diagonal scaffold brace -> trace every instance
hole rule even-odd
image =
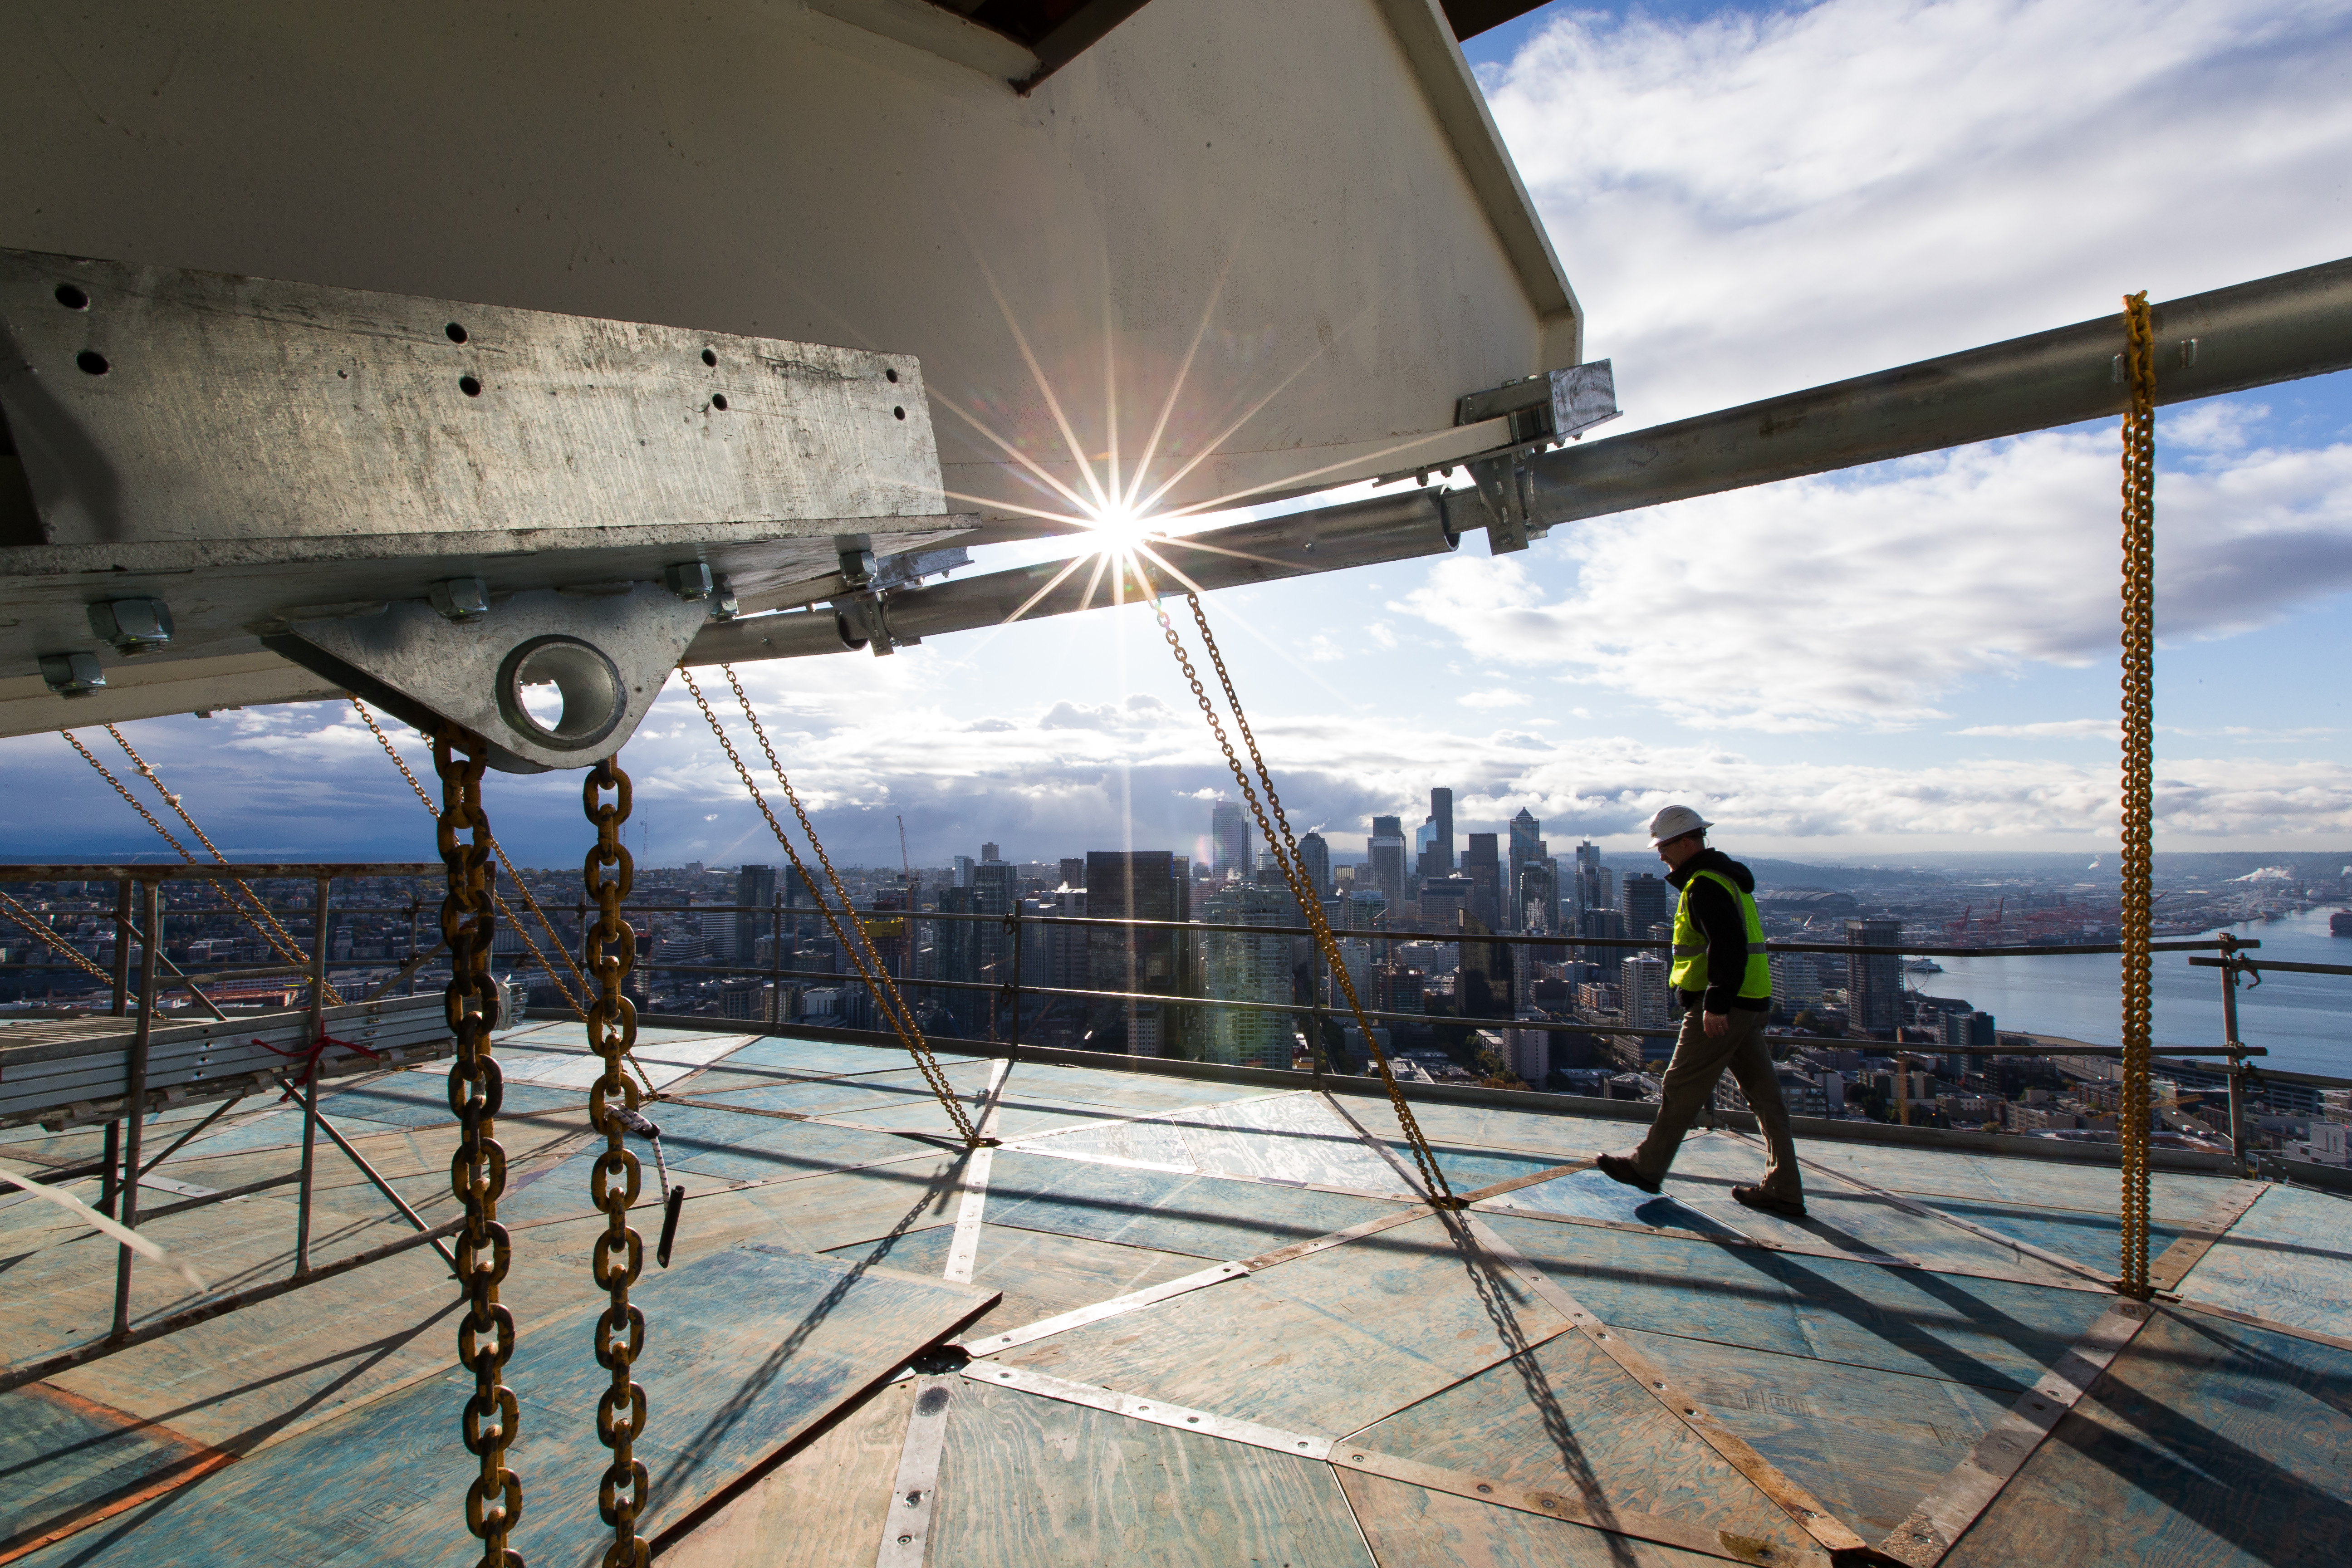
[[[679,674],[735,771],[802,882],[817,899],[817,906],[841,951],[848,955],[872,996],[919,1069],[967,1149],[995,1147],[1000,1141],[983,1134],[967,1115],[884,963],[873,948],[863,922],[858,921],[848,894],[824,849],[803,803],[791,784],[731,665],[720,666],[774,774],[856,937],[854,942],[833,909],[823,898],[797,850],[774,815],[689,669],[681,663]]]

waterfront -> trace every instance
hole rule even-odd
[[[1906,977],[1927,994],[1961,997],[1995,1016],[2000,1026],[2112,1045],[2118,1042],[2119,961],[2112,953],[2041,958],[1938,958],[1947,973]],[[2247,1044],[2269,1048],[2260,1066],[2352,1079],[2352,976],[2273,973],[2239,995],[2240,1037]],[[2216,1046],[2224,1039],[2220,978],[2214,970],[2190,967],[2182,952],[2155,955],[2153,1036],[2159,1053],[2167,1046]],[[2330,936],[2328,908],[2223,929],[2263,943],[2256,957],[2281,961],[2352,964],[2352,940]]]

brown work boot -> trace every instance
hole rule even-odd
[[[1789,1218],[1804,1218],[1808,1211],[1801,1200],[1779,1197],[1756,1185],[1736,1185],[1730,1190],[1733,1198],[1744,1206]]]
[[[1602,1152],[1596,1158],[1596,1166],[1605,1174],[1616,1181],[1653,1194],[1661,1193],[1661,1184],[1643,1175],[1631,1158]]]

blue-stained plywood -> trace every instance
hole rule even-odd
[[[2303,1188],[2272,1185],[2192,1269],[2179,1287],[2183,1296],[2295,1327],[2339,1336],[2352,1336],[2352,1199]]]
[[[1801,1157],[1822,1166],[1848,1171],[1871,1184],[1913,1195],[1940,1194],[2034,1207],[2063,1208],[2095,1214],[2115,1214],[2120,1198],[2120,1173],[2115,1165],[2031,1157],[2030,1151],[2001,1154],[1878,1144],[1860,1141],[1800,1139]],[[2151,1173],[2151,1213],[2170,1223],[2192,1221],[2206,1214],[2231,1184],[2231,1178],[2158,1172]]]
[[[1121,1389],[1288,1429],[1333,1435],[1353,1431],[1568,1329],[1567,1321],[1513,1275],[1486,1267],[1456,1245],[1444,1219],[1432,1215],[1161,1302],[1146,1310],[1107,1319],[1005,1352],[1002,1359],[1065,1378]]]
[[[1576,1217],[1660,1228],[1680,1229],[1730,1236],[1742,1233],[1679,1199],[1675,1191],[1652,1195],[1620,1183],[1596,1170],[1586,1170],[1522,1188],[1493,1200],[1496,1204]]]
[[[745,1070],[761,1069],[803,1077],[824,1077],[892,1071],[911,1066],[910,1054],[901,1046],[862,1045],[768,1036],[744,1046],[726,1058],[727,1068]],[[943,1066],[984,1061],[988,1058],[937,1050],[933,1055]]]
[[[929,1562],[969,1568],[1374,1568],[1328,1466],[1245,1445],[1182,1432],[1104,1412],[960,1380],[949,1385],[946,1440]]]
[[[1570,1161],[1551,1154],[1485,1151],[1445,1141],[1432,1141],[1432,1150],[1445,1178],[1457,1194],[1555,1168]],[[1384,1141],[1408,1169],[1417,1170],[1409,1143],[1401,1139]]]
[[[1935,1273],[1496,1215],[1494,1227],[1604,1321],[1622,1326],[2012,1391],[2024,1389],[2090,1326],[2109,1300],[2099,1293]]]
[[[1043,1232],[982,1225],[971,1282],[977,1288],[1003,1292],[1003,1300],[967,1332],[968,1341],[1050,1317],[1199,1271],[1200,1258]],[[953,1225],[935,1225],[838,1248],[833,1256],[920,1275],[941,1276],[957,1238]]]
[[[1147,1072],[1068,1066],[1039,1061],[1022,1061],[1014,1068],[1011,1083],[1026,1100],[1042,1104],[1066,1104],[1111,1108],[1137,1115],[1265,1094],[1264,1087],[1162,1076]]]
[[[1640,1140],[1648,1123],[1647,1107],[1637,1120],[1549,1114],[1503,1108],[1434,1101],[1412,1101],[1413,1118],[1427,1138],[1467,1148],[1549,1156],[1548,1163],[1570,1163],[1592,1158],[1598,1152],[1627,1150]],[[1349,1113],[1377,1135],[1392,1139],[1402,1136],[1392,1107],[1383,1095],[1348,1093],[1339,1097]]]
[[[1597,1516],[1614,1510],[1657,1515],[1771,1545],[1786,1560],[1811,1550],[1812,1542],[1790,1519],[1584,1334],[1570,1331],[1418,1402],[1348,1438],[1350,1443],[1524,1490],[1559,1494]]]
[[[737,1181],[755,1181],[803,1174],[903,1157],[929,1146],[891,1134],[803,1121],[782,1121],[700,1108],[665,1104],[648,1108],[663,1130],[663,1144],[672,1171]],[[650,1165],[649,1148],[640,1148],[641,1157]]]
[[[1001,1152],[993,1162],[987,1215],[991,1224],[1048,1231],[1214,1259],[1240,1258],[1324,1235],[1396,1210],[1394,1203],[1261,1184],[1244,1183]]]
[[[352,1088],[321,1095],[320,1110],[340,1124],[348,1120],[365,1121],[408,1128],[456,1122],[448,1100],[448,1071],[429,1068],[395,1074]],[[545,1087],[525,1083],[508,1083],[502,1088],[500,1117],[575,1112],[584,1127],[586,1096],[584,1090]],[[293,1120],[292,1135],[299,1140],[299,1116]]]
[[[2346,1562],[2352,1532],[2352,1352],[2191,1314],[2159,1311],[1945,1559],[1951,1568],[2002,1568],[2022,1563],[2070,1564],[2265,1564],[2282,1568],[2335,1568]]]
[[[2014,1403],[2011,1392],[1625,1329],[1615,1329],[1691,1396],[1857,1531],[1874,1541],[1898,1526]]]
[[[1353,1470],[1338,1471],[1357,1521],[1382,1568],[1719,1568],[1725,1559],[1657,1545]]]
[[[653,1474],[647,1534],[677,1518],[927,1344],[953,1331],[987,1303],[983,1294],[749,1245],[726,1250],[665,1274],[650,1272],[635,1295],[650,1326],[637,1370],[651,1412],[635,1450]],[[28,1562],[158,1568],[287,1561],[324,1565],[472,1563],[479,1549],[463,1528],[463,1498],[475,1466],[457,1437],[472,1376],[454,1369],[278,1445]],[[526,1489],[523,1521],[512,1542],[530,1562],[591,1562],[600,1549],[596,1487],[608,1456],[594,1434],[595,1402],[610,1378],[589,1353],[592,1310],[528,1335],[506,1373],[522,1403],[521,1436],[509,1457]]]
[[[7,1501],[0,1515],[0,1561],[9,1560],[38,1541],[61,1536],[134,1504],[136,1500],[189,1483],[227,1461],[228,1457],[171,1430],[40,1383],[0,1394],[0,1493]]]

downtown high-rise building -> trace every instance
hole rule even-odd
[[[1409,869],[1401,816],[1378,815],[1372,818],[1372,831],[1367,842],[1367,868],[1372,883],[1381,895],[1387,908],[1393,912],[1406,900]]]
[[[1436,787],[1430,790],[1430,811],[1416,836],[1414,876],[1423,879],[1451,876],[1455,869],[1453,791],[1449,788]]]
[[[748,965],[754,962],[756,942],[761,935],[765,934],[772,918],[759,911],[773,909],[776,902],[776,872],[771,865],[743,865],[738,872],[735,904],[751,908],[739,910],[731,915],[730,962]]]
[[[1514,930],[1515,923],[1507,920],[1507,902],[1505,897],[1504,869],[1500,858],[1498,835],[1488,833],[1470,833],[1460,861],[1460,871],[1472,884],[1468,905],[1469,912],[1489,931]]]
[[[1523,871],[1530,864],[1548,857],[1548,848],[1541,837],[1541,823],[1524,806],[1508,823],[1508,844],[1506,888],[1513,892],[1513,911],[1508,921],[1508,929],[1523,929],[1525,921],[1525,911],[1517,907],[1516,894]]]
[[[1620,910],[1624,921],[1625,935],[1635,938],[1651,937],[1654,927],[1670,926],[1670,889],[1661,878],[1652,873],[1630,873],[1620,881]]]
[[[1311,830],[1298,840],[1299,869],[1310,888],[1318,895],[1328,895],[1335,890],[1332,865],[1328,843],[1319,831]]]
[[[1903,983],[1902,959],[1899,954],[1854,952],[1846,957],[1847,1011],[1850,1023],[1870,1031],[1895,1030],[1899,1024]],[[1849,919],[1845,923],[1845,936],[1848,946],[1892,948],[1900,942],[1901,921],[1892,917]]]
[[[1119,919],[1183,922],[1191,920],[1188,859],[1162,851],[1093,851],[1086,857],[1089,915]],[[1089,927],[1089,989],[1130,993],[1184,994],[1191,976],[1191,952],[1181,933],[1164,928]],[[1159,1005],[1131,1000],[1096,1004],[1089,1015],[1090,1031],[1100,1037],[1117,1030],[1130,1055],[1160,1055],[1176,1024]]]
[[[1243,807],[1235,802],[1218,802],[1213,807],[1211,830],[1213,855],[1213,879],[1218,882],[1248,879],[1252,864],[1250,826]]]
[[[1280,1005],[1293,1001],[1293,937],[1216,931],[1202,934],[1204,993],[1213,999]],[[1203,1057],[1212,1062],[1286,1068],[1291,1064],[1292,1022],[1288,1015],[1254,1010],[1205,1008]],[[1276,927],[1299,924],[1300,914],[1287,888],[1255,883],[1225,884],[1207,900],[1204,911],[1209,923]]]

